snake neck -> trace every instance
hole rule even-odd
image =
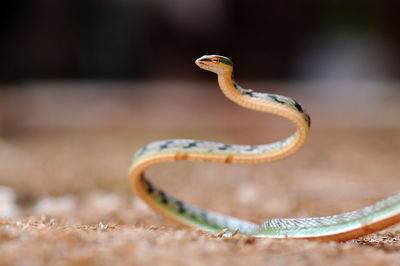
[[[233,76],[233,72],[226,72],[228,73],[220,74],[218,76],[218,83],[221,90],[226,97],[232,101],[236,103],[240,104],[240,101],[237,100],[242,96],[244,89],[242,88],[234,81]]]

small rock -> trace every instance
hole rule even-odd
[[[19,214],[20,210],[19,206],[16,203],[16,194],[12,188],[4,186],[0,186],[0,217],[5,218],[16,218]]]
[[[42,199],[38,202],[37,203],[34,208],[35,212],[39,215],[60,216],[65,216],[74,211],[75,211],[77,204],[77,200],[75,197],[71,196],[66,196],[62,197],[49,197]]]

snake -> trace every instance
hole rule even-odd
[[[151,142],[138,150],[134,156],[129,171],[129,178],[130,184],[135,194],[157,212],[163,216],[185,227],[196,228],[213,233],[223,232],[224,236],[244,235],[260,238],[293,239],[304,239],[322,241],[345,241],[361,237],[378,231],[400,222],[400,193],[394,195],[366,207],[343,213],[320,217],[294,218],[276,218],[270,219],[261,224],[254,223],[198,207],[178,199],[156,186],[146,177],[145,170],[149,167],[160,164],[177,161],[212,162],[230,164],[254,164],[270,162],[280,160],[293,154],[305,144],[311,125],[310,117],[303,105],[291,98],[285,96],[255,91],[243,88],[235,82],[233,75],[233,63],[228,57],[217,55],[204,55],[196,60],[194,64],[203,69],[217,74],[218,84],[223,94],[230,100],[242,107],[253,110],[283,117],[295,124],[296,132],[282,140],[270,143],[258,145],[248,145],[228,144],[209,141],[186,139],[172,139]]]

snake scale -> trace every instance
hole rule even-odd
[[[381,230],[400,221],[400,193],[366,207],[353,211],[330,216],[306,218],[278,218],[268,220],[261,225],[209,211],[184,202],[173,197],[151,183],[145,176],[144,171],[151,166],[163,163],[182,160],[208,162],[249,164],[269,162],[282,159],[294,153],[301,148],[306,141],[310,127],[310,118],[305,109],[300,103],[288,97],[274,94],[255,92],[241,87],[233,80],[233,63],[228,57],[213,55],[204,55],[194,62],[201,68],[217,74],[220,88],[226,97],[242,107],[283,117],[294,123],[296,127],[296,132],[286,139],[272,143],[260,145],[235,145],[206,141],[186,139],[175,139],[158,141],[148,144],[136,152],[129,171],[130,182],[133,192],[156,211],[168,218],[184,226],[195,227],[212,232],[218,232],[222,230],[228,235],[237,233],[262,238],[278,238],[346,241]]]

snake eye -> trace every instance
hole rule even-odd
[[[219,63],[220,61],[220,59],[218,58],[214,58],[210,60],[215,63]]]

